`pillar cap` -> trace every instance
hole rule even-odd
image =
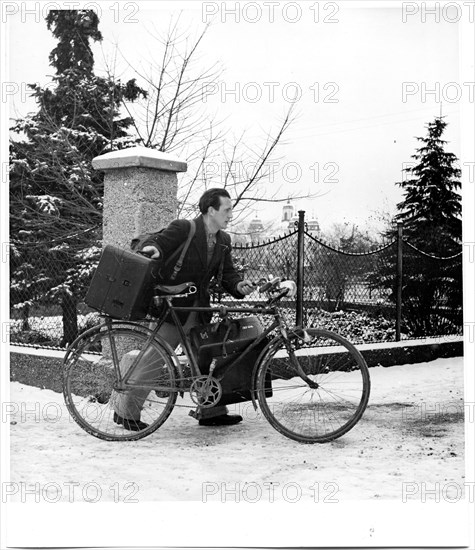
[[[153,168],[164,171],[179,172],[185,172],[187,169],[187,163],[168,153],[140,146],[114,151],[95,157],[92,161],[93,168],[97,170],[110,170],[131,167],[142,167]]]

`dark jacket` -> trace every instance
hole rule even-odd
[[[185,256],[182,267],[174,281],[169,280],[175,262],[164,271],[164,284],[178,284],[191,281],[197,286],[197,294],[181,299],[174,300],[174,305],[187,306],[195,305],[202,306],[210,306],[210,300],[209,286],[212,278],[217,276],[222,263],[222,285],[225,290],[234,297],[240,299],[244,298],[243,294],[237,291],[237,285],[242,279],[234,267],[231,253],[232,249],[230,236],[221,230],[216,233],[216,243],[213,255],[209,265],[207,261],[207,240],[203,216],[198,216],[195,221],[196,225],[196,231]],[[151,245],[156,247],[165,261],[187,238],[189,230],[189,221],[180,219],[172,221],[167,228],[151,237],[143,246]],[[181,321],[184,322],[184,315],[179,315]]]

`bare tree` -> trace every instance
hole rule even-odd
[[[266,133],[260,145],[248,142],[244,133],[236,138],[226,129],[224,120],[219,120],[217,115],[208,112],[208,105],[202,100],[207,86],[218,83],[224,69],[218,64],[203,68],[199,55],[199,48],[204,40],[208,25],[194,38],[179,29],[179,19],[171,23],[165,35],[161,36],[159,32],[151,33],[161,47],[160,62],[151,62],[147,69],[128,63],[129,69],[134,71],[140,83],[147,91],[147,97],[131,105],[124,103],[130,117],[134,118],[134,125],[139,140],[144,146],[171,153],[187,160],[189,170],[179,178],[179,215],[189,215],[196,207],[197,197],[204,189],[214,185],[226,187],[233,198],[236,216],[240,217],[251,203],[270,201],[274,202],[307,197],[309,194],[300,197],[285,190],[285,196],[278,185],[274,185],[271,193],[266,185],[277,163],[276,154],[279,145],[283,144],[283,137],[295,118],[292,104],[273,133]]]

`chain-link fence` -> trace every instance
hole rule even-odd
[[[52,347],[63,347],[74,339],[76,335],[97,320],[98,315],[85,305],[83,301],[93,273],[100,257],[100,242],[97,237],[95,227],[80,234],[75,233],[61,239],[45,242],[21,242],[13,240],[10,244],[10,340],[12,344],[28,344]]]
[[[396,337],[395,317],[396,313],[395,305],[391,300],[390,291],[374,281],[378,279],[378,269],[391,263],[396,251],[396,242],[367,253],[351,253],[338,250],[305,233],[304,278],[304,297],[303,322],[309,326],[322,326],[339,332],[352,341],[368,342],[385,341],[394,341]]]
[[[243,245],[233,245],[233,257],[235,266],[242,276],[256,284],[256,290],[243,300],[237,300],[228,295],[226,296],[216,293],[212,296],[214,303],[220,302],[230,306],[237,305],[259,306],[265,302],[266,296],[260,294],[258,288],[263,282],[279,276],[282,280],[295,280],[296,276],[298,260],[298,251],[297,247],[298,231],[296,230],[285,235],[263,243]],[[295,298],[284,298],[281,303],[283,313],[287,321],[291,324],[295,323],[296,302]],[[261,317],[264,326],[273,322],[270,317]]]
[[[297,230],[263,243],[234,246],[233,255],[236,266],[243,276],[256,283],[275,277],[296,280],[298,288],[297,297],[283,300],[283,311],[289,322],[300,322],[309,326],[321,326],[336,331],[354,342],[375,342],[441,335],[462,334],[462,252],[449,258],[436,257],[426,254],[400,238],[377,250],[357,254],[338,250],[319,240],[306,231],[303,212]],[[77,322],[76,331],[80,332],[97,321],[98,314],[86,306],[83,301],[87,287],[75,296],[64,295],[60,300],[53,299],[45,281],[35,277],[36,273],[55,272],[54,278],[57,286],[61,279],[62,262],[52,262],[49,254],[34,257],[34,262],[22,262],[22,273],[12,272],[12,281],[25,280],[24,287],[14,286],[11,296],[11,343],[60,347],[66,343],[64,335],[66,325],[69,331]],[[262,304],[263,298],[257,290],[238,304],[256,305]],[[214,293],[214,300],[229,304],[236,303],[231,297]],[[91,259],[92,265],[98,259]]]
[[[462,294],[462,252],[447,258],[443,258],[425,253],[404,240],[402,244],[402,259],[403,267],[401,308],[402,312],[402,331],[406,334],[415,337],[422,337],[436,335],[462,334],[463,325]]]

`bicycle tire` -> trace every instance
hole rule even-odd
[[[369,399],[371,383],[368,368],[362,354],[342,336],[324,329],[294,329],[289,332],[288,341],[295,353],[296,359],[304,372],[318,387],[311,388],[290,363],[286,340],[280,336],[271,341],[263,353],[257,369],[256,388],[257,398],[262,412],[271,425],[282,434],[294,440],[305,443],[325,443],[341,437],[354,427],[363,415]],[[269,376],[272,381],[272,396],[268,390]]]
[[[171,414],[177,398],[175,367],[169,350],[156,339],[149,343],[150,333],[141,327],[115,321],[110,327],[105,323],[90,329],[77,338],[69,348],[64,359],[63,382],[63,393],[66,405],[71,415],[78,425],[91,435],[107,441],[128,441],[137,440],[147,436],[159,428]],[[127,392],[130,407],[138,408],[140,399],[133,396],[140,392],[141,397],[145,396],[142,409],[139,413],[143,422],[148,424],[146,428],[136,431],[128,430],[121,424],[115,423],[114,414],[121,397],[120,393]],[[152,366],[148,375],[149,379],[153,376],[153,380],[145,380],[139,383],[150,388],[134,389],[133,379],[123,390],[115,391],[121,380],[120,365],[124,371],[131,366],[139,351],[147,346],[147,354],[140,365]],[[117,363],[113,358],[110,342],[114,343],[117,354]],[[154,391],[154,387],[161,388],[162,392]],[[170,388],[169,392],[163,388]]]

